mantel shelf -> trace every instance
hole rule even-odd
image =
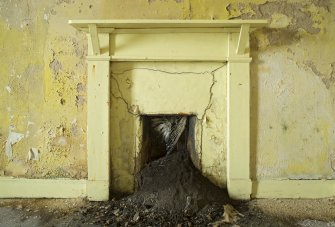
[[[251,28],[255,28],[262,27],[268,24],[268,20],[158,20],[141,19],[137,20],[69,20],[69,24],[80,30],[87,29],[89,24],[95,24],[99,28],[127,29],[148,29],[171,28],[239,28],[243,25],[248,24]]]
[[[239,33],[236,49],[236,53],[240,55],[245,52],[247,42],[248,42],[250,29],[251,30],[268,25],[268,20],[162,20],[143,19],[139,20],[69,20],[69,24],[79,30],[89,33],[90,38],[93,51],[93,55],[101,55],[101,47],[99,38],[99,34],[106,34],[111,33],[120,34],[124,33],[128,34],[137,33],[150,33],[160,33],[164,34],[173,33]]]

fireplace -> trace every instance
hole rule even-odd
[[[88,170],[87,193],[90,200],[106,200],[109,196],[109,189],[120,192],[133,192],[135,188],[135,174],[149,161],[165,154],[160,152],[150,153],[151,148],[160,144],[154,144],[152,126],[155,118],[176,119],[185,119],[185,130],[180,136],[181,146],[186,146],[190,153],[193,163],[203,174],[218,186],[227,187],[231,198],[250,199],[251,187],[249,164],[250,160],[249,143],[249,65],[251,60],[249,56],[249,30],[265,25],[267,21],[259,20],[254,21],[248,20],[217,21],[197,20],[192,21],[160,20],[74,20],[69,23],[81,30],[88,32],[89,54],[88,59]]]

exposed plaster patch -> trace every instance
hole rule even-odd
[[[327,12],[330,12],[330,7],[332,3],[331,0],[313,0],[313,4],[318,7],[320,7],[326,9]]]
[[[76,90],[78,93],[82,93],[85,92],[85,85],[82,83],[78,83],[76,89]]]
[[[2,1],[0,2],[4,2],[0,9],[0,18],[4,18],[2,19],[11,27],[15,27],[23,29],[29,25],[32,21],[30,6],[30,2],[28,1]]]
[[[56,78],[58,77],[59,73],[62,68],[62,65],[57,59],[53,58],[54,59],[50,62],[49,66],[52,70]]]
[[[158,0],[147,0],[149,4],[150,4],[154,2]],[[181,3],[185,0],[173,0],[177,3]],[[159,0],[162,2],[167,2],[167,0]]]
[[[335,82],[335,62],[331,63],[332,70],[330,74],[328,75],[325,74],[319,71],[314,63],[315,62],[309,61],[305,61],[304,64],[313,71],[313,73],[319,77],[325,85],[328,90]]]
[[[230,19],[234,18],[249,19],[270,19],[270,23],[269,27],[261,29],[262,30],[256,32],[259,36],[261,32],[264,35],[268,42],[266,46],[280,46],[289,45],[300,40],[302,35],[301,30],[303,30],[310,34],[318,34],[323,26],[319,25],[326,19],[322,17],[314,17],[314,13],[310,8],[311,4],[316,7],[327,9],[330,4],[328,0],[322,1],[291,2],[285,1],[266,1],[264,4],[248,3],[229,4],[226,9],[230,16]],[[261,43],[261,40],[257,41]]]
[[[71,123],[71,132],[74,136],[78,135],[79,131],[78,128],[77,119],[73,119]]]
[[[87,43],[86,41],[84,46],[81,41],[76,38],[72,38],[71,40],[73,48],[74,48],[74,52],[78,58],[79,57],[80,59],[84,59],[87,54]]]
[[[76,97],[75,104],[78,108],[79,107],[83,106],[86,102],[86,100],[84,96],[82,95],[77,95]]]
[[[57,0],[56,3],[58,5],[62,4],[63,3],[70,4],[71,2],[71,0]]]
[[[293,19],[283,14],[276,13],[272,15],[272,18],[271,22],[268,27],[273,28],[285,28],[289,26],[292,20]]]
[[[11,128],[10,128],[8,137],[6,143],[5,148],[5,152],[8,158],[12,158],[13,156],[13,152],[12,145],[13,145],[18,142],[24,138],[24,134],[15,132],[13,132]]]
[[[307,32],[311,34],[316,34],[320,32],[320,29],[313,26],[314,24],[313,18],[310,12],[306,10],[306,7],[309,6],[309,3],[291,3],[284,1],[276,1],[274,2],[267,2],[263,4],[252,4],[251,6],[255,13],[256,14],[251,17],[256,18],[272,18],[273,15],[280,14],[285,15],[290,18],[292,22],[287,27],[288,30],[297,32],[299,28],[303,29]],[[243,15],[241,15],[241,19],[245,19]]]
[[[39,161],[40,159],[40,151],[36,148],[32,148],[28,151],[28,155],[27,159],[30,160]]]

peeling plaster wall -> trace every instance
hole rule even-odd
[[[102,0],[95,1],[81,0],[50,0],[46,1],[28,0],[2,0],[0,4],[0,131],[0,175],[32,177],[62,177],[83,178],[87,176],[86,163],[86,65],[84,58],[86,54],[86,36],[67,25],[67,19],[104,19],[108,18],[125,19],[149,18],[154,19],[230,19],[234,18],[251,19],[267,18],[271,20],[270,27],[252,33],[251,47],[253,60],[251,67],[251,134],[252,174],[253,178],[265,179],[282,178],[305,179],[334,178],[335,160],[335,110],[334,106],[335,88],[335,55],[333,39],[335,35],[335,4],[329,0],[300,0],[276,1],[256,0],[252,1],[224,0]],[[9,159],[5,153],[11,133],[24,134],[23,138],[10,144],[13,154]],[[35,160],[27,160],[32,151],[39,151],[39,158]]]

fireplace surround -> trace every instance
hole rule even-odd
[[[249,142],[249,109],[250,83],[249,66],[251,59],[249,55],[249,31],[267,24],[266,20],[92,20],[71,20],[69,24],[82,31],[86,31],[88,35],[88,132],[87,136],[88,146],[88,168],[87,195],[90,200],[108,200],[110,188],[122,192],[132,192],[134,188],[135,174],[142,167],[138,164],[143,141],[143,125],[142,116],[158,114],[185,114],[194,116],[194,153],[192,157],[194,163],[204,175],[217,185],[228,188],[229,195],[236,199],[249,199],[252,189],[249,166],[250,159]]]

